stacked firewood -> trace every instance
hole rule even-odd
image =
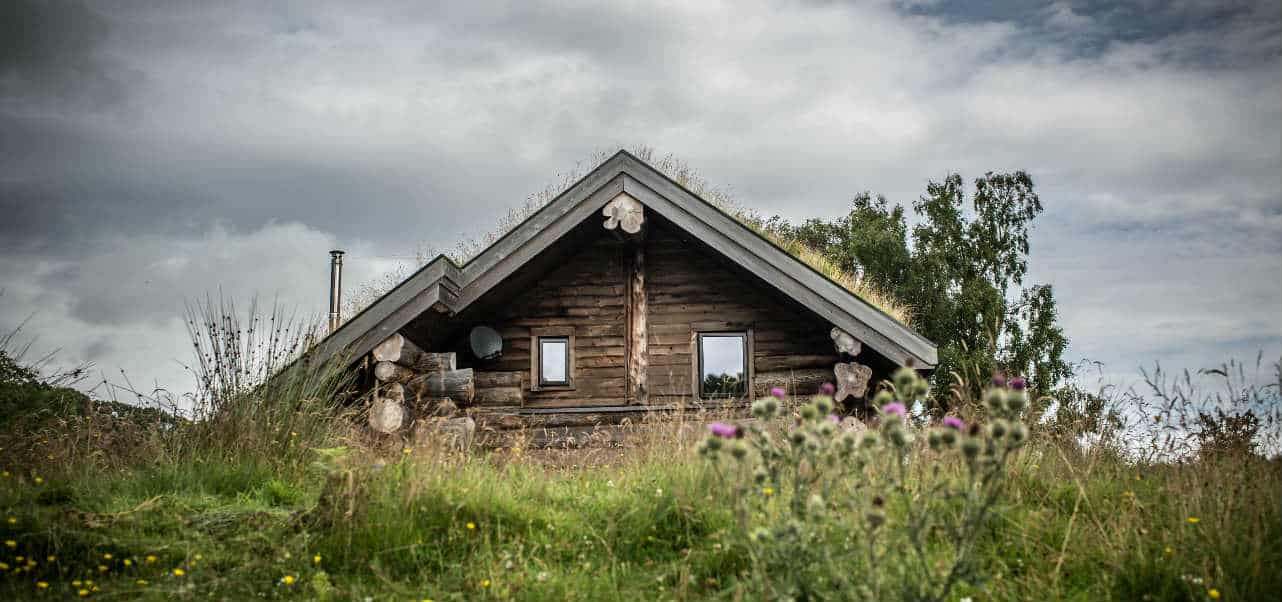
[[[472,368],[457,369],[455,353],[435,353],[425,351],[401,335],[395,334],[373,349],[374,375],[377,381],[373,405],[370,409],[369,424],[377,432],[394,433],[409,425],[415,418],[441,417],[448,418],[458,413],[459,407],[472,403],[475,396],[475,381]]]

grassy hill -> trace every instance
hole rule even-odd
[[[0,599],[596,600],[797,599],[1098,600],[1267,600],[1282,591],[1282,465],[1248,445],[1212,446],[1174,462],[1142,459],[1122,445],[1120,436],[1081,416],[1028,420],[1030,409],[1007,415],[989,400],[976,400],[960,418],[976,427],[940,439],[949,427],[883,416],[867,435],[844,435],[823,416],[824,400],[805,400],[781,419],[761,414],[762,431],[738,440],[683,436],[690,424],[653,424],[628,450],[583,450],[553,455],[519,447],[483,452],[368,438],[330,401],[342,381],[313,376],[271,386],[226,390],[203,421],[165,425],[93,410],[80,395],[39,384],[35,374],[10,370],[0,382],[7,415],[0,459]],[[33,411],[47,397],[74,396],[76,403]],[[956,572],[945,594],[936,586]],[[18,419],[44,411],[42,421]]]

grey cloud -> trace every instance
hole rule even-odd
[[[854,193],[867,189],[907,204],[951,170],[972,178],[990,170],[1030,169],[1047,208],[1033,239],[1036,276],[1057,286],[1076,352],[1133,365],[1139,355],[1187,343],[1208,348],[1220,332],[1237,342],[1276,319],[1258,307],[1282,303],[1282,285],[1265,279],[1228,303],[1240,320],[1221,325],[1211,303],[1177,302],[1208,282],[1219,291],[1242,283],[1148,266],[1176,255],[1199,269],[1263,274],[1281,262],[1282,73],[1277,69],[1281,36],[1276,5],[1165,2],[1119,9],[1100,3],[830,3],[569,7],[554,3],[248,3],[6,4],[13,23],[48,23],[0,53],[0,272],[11,274],[12,306],[39,307],[100,338],[133,328],[147,337],[171,335],[183,300],[224,284],[239,295],[291,288],[309,309],[323,300],[324,245],[347,246],[354,285],[424,244],[442,249],[460,235],[486,231],[500,214],[594,151],[644,143],[679,156],[752,207],[796,219],[841,214]],[[130,363],[134,348],[80,342],[76,352]],[[1123,353],[1110,338],[1126,315],[1147,315]],[[187,266],[167,271],[161,259],[187,257]]]

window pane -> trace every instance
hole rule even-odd
[[[540,379],[542,383],[567,383],[568,341],[564,339],[540,339]]]
[[[701,335],[701,360],[700,364],[701,370],[702,394],[706,397],[728,397],[742,395],[746,389],[745,336],[740,334],[729,334],[725,335]]]

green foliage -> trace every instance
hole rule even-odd
[[[898,371],[890,388],[879,392],[880,428],[860,435],[837,428],[832,398],[821,394],[799,408],[797,424],[790,428],[763,428],[754,423],[739,427],[717,422],[700,449],[722,476],[726,498],[740,521],[736,542],[752,560],[753,569],[747,577],[752,589],[775,599],[815,599],[834,589],[849,599],[945,600],[962,583],[982,583],[986,578],[975,551],[995,520],[1005,482],[1007,460],[1027,442],[1028,430],[1021,420],[1028,403],[1024,389],[992,389],[984,395],[991,419],[987,427],[966,426],[951,416],[943,426],[922,431],[909,422],[906,409],[926,398],[930,387],[911,368]],[[776,425],[784,395],[753,404],[752,413],[764,425]],[[850,567],[863,566],[857,580],[851,578]]]
[[[895,298],[912,301],[911,322],[916,330],[940,345],[935,389],[948,392],[957,374],[972,386],[964,395],[979,396],[979,386],[996,373],[1027,374],[1035,396],[1047,395],[1071,375],[1071,368],[1062,358],[1068,342],[1059,323],[1051,285],[1023,286],[1027,270],[1031,225],[1043,208],[1030,178],[1024,171],[1005,174],[989,173],[975,180],[974,193],[968,197],[960,175],[929,183],[925,195],[912,204],[918,222],[909,230],[903,207],[863,193],[854,199],[850,213],[834,221],[812,220],[795,226],[779,220],[771,222],[770,228],[822,250],[829,258]],[[957,398],[938,394],[933,400],[943,412],[955,403]]]

